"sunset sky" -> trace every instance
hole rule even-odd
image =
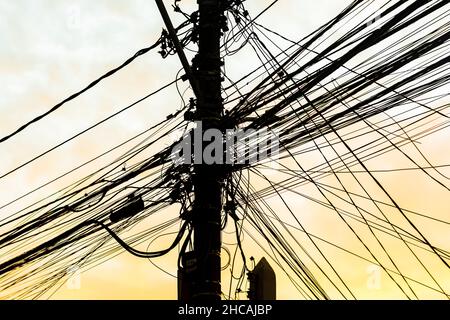
[[[137,51],[154,43],[160,35],[164,25],[153,0],[89,0],[58,1],[54,0],[14,1],[0,0],[0,136],[4,136],[34,117],[46,111],[63,99],[114,67],[120,64]],[[0,144],[0,175],[5,173],[174,79],[181,66],[176,55],[164,59],[154,50],[139,58],[129,66],[43,120],[7,142]],[[0,180],[0,206],[99,154],[160,121],[181,107],[181,99],[173,86],[16,172]],[[160,271],[148,261],[124,253],[107,262],[82,274],[79,289],[64,284],[52,299],[176,299],[176,279]],[[260,18],[259,22],[292,39],[300,39],[333,17],[351,1],[345,0],[282,0]],[[449,220],[450,204],[447,191],[441,189],[416,172],[405,171],[398,173],[381,173],[377,175],[403,207],[421,212],[440,219]],[[403,298],[397,289],[377,267],[323,244],[323,249],[352,286],[360,298]],[[321,207],[293,193],[287,193],[286,198],[311,232],[362,254],[363,251],[339,224],[337,218]],[[4,217],[90,173],[120,154],[116,154],[92,164],[0,211],[0,217]],[[420,148],[436,166],[450,163],[449,128],[420,141]],[[450,250],[450,235],[447,227],[416,216],[413,219],[434,245]],[[373,169],[401,168],[410,166],[406,160],[395,155],[387,154],[367,163]],[[300,299],[299,295],[282,271],[277,269],[277,298],[282,299]],[[424,253],[423,259],[430,262],[446,290],[450,293],[450,272]],[[425,281],[426,276],[409,266],[407,252],[393,244],[405,272]],[[172,253],[166,257],[156,259],[155,263],[168,272],[176,275],[176,254]],[[251,15],[256,15],[273,0],[247,0],[245,4]],[[230,73],[237,73],[243,65],[255,63],[250,54],[246,61],[229,60]],[[258,260],[265,254],[247,238],[243,246]],[[423,298],[439,298],[430,290],[416,286]],[[183,0],[180,5],[188,11],[195,7],[195,0]],[[276,212],[286,210],[279,201],[270,200]],[[450,167],[440,169],[442,173],[450,177]],[[182,21],[170,9],[174,21]],[[223,271],[223,279],[229,279],[229,271]],[[312,189],[305,187],[301,191],[314,194]],[[304,239],[304,235],[298,231],[298,239]],[[171,239],[161,241],[162,247]],[[168,8],[173,1],[165,1]]]

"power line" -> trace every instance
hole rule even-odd
[[[134,102],[111,115],[107,117],[67,139],[51,148],[16,167],[1,175],[0,176],[0,180],[7,176],[11,174],[33,162],[46,155],[65,144],[77,138],[87,132],[93,129],[111,119],[129,109],[158,93],[180,80],[180,77],[170,82],[156,90],[150,93]]]
[[[3,143],[27,128],[30,125],[39,121],[50,114],[54,112],[68,102],[76,98],[95,86],[103,80],[113,75],[128,65],[132,62],[137,58],[143,55],[153,49],[157,47],[161,44],[161,37],[152,45],[148,47],[138,50],[133,56],[129,58],[119,66],[107,72],[100,77],[93,81],[84,88],[61,101],[49,110],[24,124],[14,131],[0,139],[0,143]]]

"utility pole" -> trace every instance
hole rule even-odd
[[[221,299],[221,261],[220,257],[221,245],[221,223],[223,170],[219,164],[209,165],[204,163],[194,165],[193,181],[195,200],[193,210],[194,252],[196,263],[196,269],[193,275],[192,292],[191,300],[196,301],[216,301]],[[221,96],[221,79],[220,68],[222,63],[220,53],[221,21],[223,14],[220,4],[221,0],[198,0],[199,8],[199,50],[193,62],[193,73],[198,85],[199,93],[197,100],[195,120],[201,121],[203,131],[212,128],[221,129],[221,118],[223,111],[223,104]]]
[[[184,270],[179,271],[179,298],[194,301],[217,301],[221,299],[221,230],[222,190],[225,171],[222,164],[205,164],[202,156],[201,159],[194,159],[194,172],[193,176],[194,196],[194,201],[192,213],[192,224],[194,236],[193,252],[186,253],[183,260],[187,261]],[[197,0],[199,5],[198,36],[199,51],[193,60],[192,68],[188,63],[162,0],[155,0],[184,69],[193,89],[197,99],[196,110],[191,119],[200,122],[202,127],[201,136],[208,129],[218,129],[224,134],[221,118],[223,113],[223,102],[221,96],[221,70],[220,43],[222,24],[224,18],[222,0]],[[204,145],[201,152],[203,156]]]

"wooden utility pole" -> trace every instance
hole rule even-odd
[[[220,164],[208,165],[203,162],[202,164],[195,164],[193,181],[195,198],[193,214],[194,242],[194,252],[196,260],[196,270],[193,278],[191,299],[195,301],[210,301],[221,300],[221,262],[220,258],[221,244],[221,221],[223,176]],[[220,45],[221,29],[220,24],[223,14],[220,4],[221,0],[198,0],[199,8],[199,50],[194,60],[193,68],[194,76],[198,85],[199,93],[197,99],[196,120],[201,122],[203,131],[212,128],[220,129],[221,125],[220,119],[223,112],[223,104],[221,96],[221,77],[220,70],[222,62],[220,55]]]

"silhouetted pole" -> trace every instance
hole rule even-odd
[[[192,215],[192,221],[194,236],[194,250],[185,254],[183,259],[191,261],[179,271],[179,298],[184,300],[205,301],[216,301],[221,299],[221,263],[220,259],[221,243],[221,235],[222,187],[224,179],[224,168],[219,164],[205,164],[202,159],[195,159],[193,181],[195,196]],[[221,118],[223,111],[223,104],[221,96],[221,65],[220,48],[221,26],[223,19],[223,9],[221,5],[222,0],[198,0],[199,8],[198,34],[199,38],[199,50],[193,61],[192,69],[188,63],[162,0],[155,0],[157,5],[193,90],[197,98],[196,110],[192,120],[200,121],[202,126],[202,133],[210,128],[219,129],[224,132],[221,122]],[[194,139],[194,144],[200,141]],[[204,144],[201,149],[203,155]]]
[[[221,199],[223,179],[221,165],[209,165],[204,163],[194,165],[194,192],[195,198],[193,214],[194,246],[194,251],[197,266],[194,276],[191,299],[195,301],[209,301],[220,300],[221,296],[220,272],[221,268],[220,262],[221,238],[221,213],[222,203]],[[220,46],[221,29],[220,24],[222,14],[220,6],[220,0],[198,0],[199,8],[199,51],[193,62],[193,72],[197,82],[199,91],[197,102],[195,120],[201,121],[203,132],[209,128],[220,128],[220,120],[224,106],[221,97],[221,80],[220,69],[221,65]]]

